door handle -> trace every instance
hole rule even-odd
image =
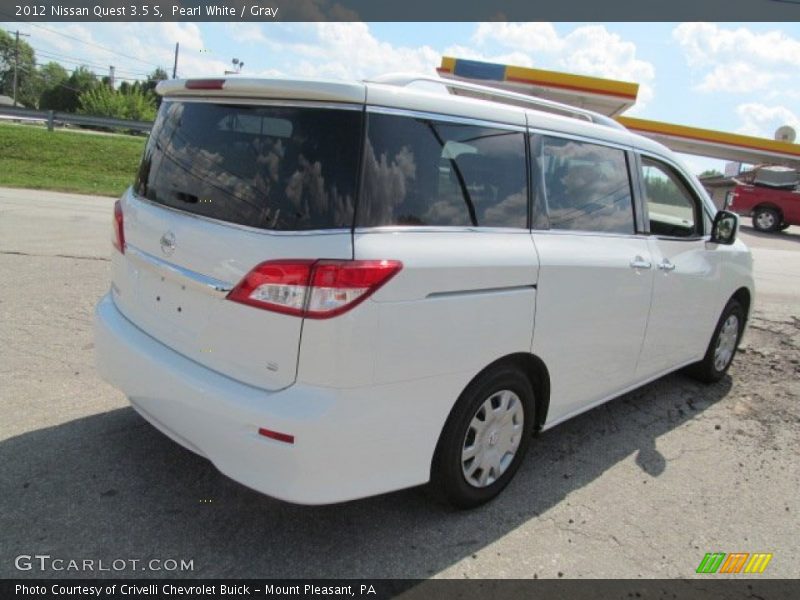
[[[652,266],[651,262],[644,259],[638,255],[630,262],[630,267],[636,269],[650,269]]]
[[[658,264],[658,268],[666,272],[673,271],[675,268],[675,264],[665,258]]]

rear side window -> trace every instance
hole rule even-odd
[[[528,223],[527,168],[524,133],[480,126],[377,113],[368,115],[367,135],[364,154],[362,194],[356,224],[363,226],[475,226],[526,228]]]
[[[626,156],[623,150],[596,144],[547,136],[543,138],[539,165],[543,175],[550,228],[558,230],[577,230],[593,232],[632,234],[635,230],[631,187]]]
[[[352,227],[362,119],[361,111],[316,108],[249,106],[173,101],[163,103],[149,139],[136,184],[137,193],[157,203],[203,216],[254,227],[273,230],[301,230]]]

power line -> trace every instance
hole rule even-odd
[[[100,69],[106,69],[108,65],[103,65],[92,61],[96,59],[89,60],[81,57],[75,57],[43,49],[36,47],[29,43],[29,45],[35,52],[37,56],[41,55],[44,58],[61,60],[75,64],[88,66]],[[151,73],[135,70],[136,66],[130,69],[124,68],[117,71],[130,75],[149,77]],[[29,34],[25,34],[19,33],[24,36],[30,37]],[[156,67],[162,69],[162,67]]]
[[[91,67],[104,70],[109,67],[90,64],[83,61],[75,61],[63,59],[52,59],[48,62],[53,62],[58,64],[68,70],[73,70],[79,67]],[[117,74],[114,79],[128,81],[146,81],[149,76],[145,75],[142,77],[133,77],[121,76]],[[91,72],[96,76],[101,77],[98,73]],[[20,69],[31,72],[21,66]],[[61,63],[69,63],[66,65]],[[118,69],[116,73],[120,72]]]
[[[91,67],[105,70],[107,66],[79,57],[74,57],[42,49],[29,44],[35,53],[35,58],[42,58],[48,61],[59,62],[67,62],[75,65]],[[150,73],[126,69],[118,69],[118,72],[128,75],[140,76],[146,78],[150,76]],[[27,36],[27,34],[20,33],[21,36]],[[42,61],[37,61],[41,64]],[[15,33],[13,30],[11,33]]]
[[[67,59],[44,57],[48,58],[48,62],[55,63],[60,65],[68,70],[73,70],[80,67],[88,67],[94,70],[102,71],[106,70],[108,66],[97,65],[81,61]],[[116,79],[136,81],[140,80],[144,81],[148,79],[149,75],[145,74],[137,76],[126,71],[122,71],[116,68]],[[125,73],[125,75],[119,75],[119,73]],[[39,67],[44,66],[40,64]]]
[[[36,48],[29,44],[34,53],[38,52],[42,57],[59,64],[63,62],[78,66],[93,67],[97,69],[105,69],[106,67],[99,64]],[[10,31],[15,37],[14,67],[13,80],[13,105],[17,107],[18,77],[18,71],[22,71],[31,75],[35,73],[35,66],[33,71],[19,64],[19,36],[31,37],[30,34],[23,33],[18,30]],[[142,63],[150,66],[151,64],[136,58],[109,49],[99,45],[87,42],[74,37],[33,23],[28,24],[75,40],[88,45],[96,46],[104,50]],[[133,71],[123,70],[121,72],[131,75],[139,75],[143,77],[127,77],[114,74],[112,80],[117,79],[125,81],[136,82],[147,80],[150,74]],[[56,80],[55,85],[78,94],[82,91]],[[0,9],[0,14],[10,15]],[[113,65],[110,72],[114,73]]]
[[[143,60],[139,58],[116,51],[96,43],[86,41],[74,36],[45,27],[35,23],[28,23],[31,25],[67,38],[71,39],[89,46],[93,46],[116,55],[145,64],[152,67],[161,68],[160,66]]]
[[[68,90],[75,92],[79,94],[81,93],[81,90],[72,87],[62,82],[55,82],[55,84]],[[20,70],[27,72],[31,74],[30,70],[25,67],[20,66]]]
[[[104,69],[108,66],[92,62],[83,58],[69,56],[33,47],[36,54],[48,59],[53,59],[83,65],[94,67],[100,69]],[[140,75],[145,77],[149,76],[149,73],[124,69],[118,69],[118,72],[124,73],[128,75]]]
[[[57,82],[52,82],[53,84],[75,92],[79,94],[87,90],[82,90],[74,88],[62,82],[56,81]],[[125,77],[115,76],[117,80],[121,79],[125,81],[142,82],[142,80],[138,79]],[[20,65],[19,69],[24,72],[28,73],[29,75],[33,72],[26,67]],[[99,82],[102,78],[93,73]]]
[[[18,19],[10,13],[0,10],[0,14],[3,14],[11,18],[16,21],[25,22],[30,25],[78,42],[89,46],[93,46],[101,49],[107,52],[157,68],[164,68],[159,65],[155,65],[137,57],[125,54],[102,45],[87,41],[79,38],[41,25],[33,22],[28,22]]]

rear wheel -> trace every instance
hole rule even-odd
[[[482,375],[468,386],[459,399],[442,432],[432,466],[432,488],[451,505],[461,508],[472,508],[487,502],[499,494],[511,480],[519,467],[530,441],[535,415],[534,393],[528,378],[516,367],[504,365]]]
[[[754,212],[752,219],[753,227],[759,231],[766,232],[772,232],[777,231],[781,223],[781,218],[778,212],[774,209],[766,207],[759,207]]]
[[[691,376],[705,383],[712,383],[720,380],[725,374],[730,366],[737,349],[745,323],[745,313],[741,304],[737,301],[732,299],[725,307],[713,335],[703,360],[691,366],[688,371]]]

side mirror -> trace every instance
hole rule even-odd
[[[719,210],[716,215],[713,222],[710,242],[729,245],[735,242],[739,219],[737,214],[724,210]]]

